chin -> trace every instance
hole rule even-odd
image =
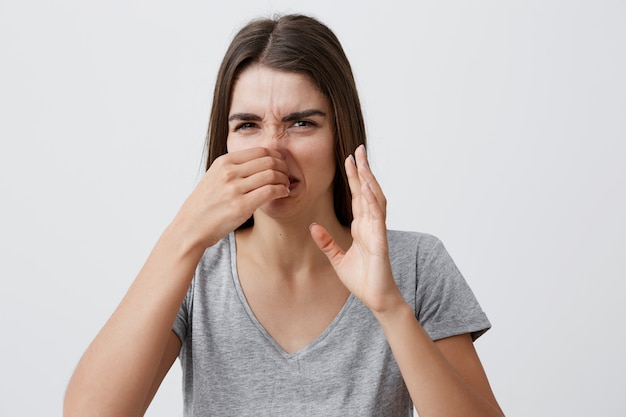
[[[299,211],[295,204],[295,199],[291,195],[289,196],[273,200],[265,204],[257,210],[263,213],[263,215],[274,219],[288,219],[297,215]]]

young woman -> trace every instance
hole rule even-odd
[[[352,71],[338,40],[324,24],[307,16],[292,15],[250,22],[234,38],[219,70],[209,127],[207,172],[162,235],[121,303],[84,354],[67,388],[64,416],[142,416],[166,373],[179,355],[184,373],[185,416],[410,416],[414,404],[421,416],[502,416],[472,342],[491,326],[441,242],[430,235],[386,230],[386,199],[367,162],[364,125]]]

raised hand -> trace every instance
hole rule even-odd
[[[258,207],[272,200],[287,197],[289,193],[289,183],[287,167],[283,157],[278,151],[259,147],[234,152],[223,155],[215,160],[181,208],[174,221],[193,242],[209,247],[246,221]]]
[[[346,171],[352,195],[352,207],[354,219],[351,225],[351,232],[353,240],[351,247],[345,253],[323,226],[315,224],[310,227],[311,235],[318,246],[327,256],[339,277],[349,290],[374,312],[382,312],[393,306],[401,300],[401,296],[393,278],[389,258],[386,231],[386,199],[379,184],[370,169],[364,147],[362,144],[356,150],[354,155],[347,158],[345,162]]]

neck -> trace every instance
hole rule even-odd
[[[254,258],[261,264],[275,268],[278,275],[292,276],[297,272],[306,270],[311,271],[328,266],[328,260],[312,240],[309,230],[309,225],[314,221],[284,222],[261,216],[255,216],[255,224],[251,228],[242,230],[238,234],[242,242],[249,251],[247,255]],[[341,247],[347,249],[351,242],[351,237],[349,228],[342,226],[333,214],[332,218],[322,221],[314,220],[325,227]]]

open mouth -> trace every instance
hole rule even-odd
[[[292,190],[300,181],[297,179],[291,176],[289,176],[289,189]]]

